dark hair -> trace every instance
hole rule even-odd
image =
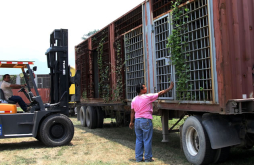
[[[11,76],[9,74],[5,74],[3,77],[4,80],[7,76]]]
[[[140,83],[136,85],[136,91],[138,94],[142,91],[140,90],[145,88],[142,86],[145,85],[144,83]]]

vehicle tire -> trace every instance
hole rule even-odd
[[[124,118],[125,116],[124,121],[124,126],[129,126],[130,120],[130,114],[125,114]],[[135,122],[135,118],[134,121],[132,122]]]
[[[215,155],[215,151],[211,147],[210,141],[206,132],[203,126],[202,125],[201,117],[199,116],[191,116],[189,117],[188,117],[183,126],[182,131],[182,145],[184,153],[188,161],[194,164],[207,164],[212,163]]]
[[[42,123],[39,132],[40,139],[46,146],[50,146],[52,147],[65,145],[69,143],[72,139],[74,134],[74,128],[73,124],[70,119],[66,116],[62,114],[55,114],[48,116]]]
[[[116,121],[116,125],[119,126],[123,126],[124,124],[124,116],[125,118],[124,113],[119,112],[121,111],[116,111],[116,118],[115,116]]]
[[[75,109],[69,109],[69,115],[67,116],[71,117],[75,115],[74,110]]]
[[[104,114],[101,108],[102,107],[96,107],[97,111],[97,128],[103,128],[104,116]]]
[[[80,121],[80,108],[79,107],[75,107],[74,111],[76,111],[77,115],[77,121]]]
[[[248,150],[253,148],[254,144],[254,134],[250,133],[247,133],[245,137],[245,142],[243,147],[241,148]]]
[[[77,107],[75,107],[74,110],[75,115],[77,115]]]
[[[87,127],[90,129],[95,129],[97,126],[97,112],[95,108],[91,106],[88,106],[86,110],[86,119]]]
[[[179,127],[180,141],[180,147],[183,152],[182,141],[182,134],[183,124]]]
[[[86,120],[86,107],[85,106],[81,106],[80,111],[80,118],[81,126],[86,127],[87,127]]]
[[[230,154],[230,147],[226,147],[224,148],[216,149],[214,160],[213,164],[214,163],[220,163],[225,162],[228,158]]]

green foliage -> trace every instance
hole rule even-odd
[[[91,36],[92,35],[99,31],[99,29],[94,29],[96,30],[91,31],[86,34],[85,33],[82,37],[83,40],[85,40]]]
[[[104,42],[105,38],[104,36],[101,40],[97,49],[98,53],[98,68],[100,76],[99,85],[99,93],[101,94],[104,101],[105,102],[109,102],[110,98],[110,87],[109,83],[105,83],[105,82],[109,82],[109,65],[104,62],[103,59],[103,45],[105,41]],[[102,67],[105,65],[107,67]]]
[[[17,75],[10,75],[10,83],[12,84],[16,84],[16,81]]]
[[[82,93],[82,97],[83,99],[87,99],[87,92],[86,87]]]
[[[119,101],[123,98],[121,98],[121,94],[123,94],[123,86],[124,86],[122,77],[122,73],[124,68],[125,62],[121,56],[121,50],[122,52],[121,47],[120,40],[118,40],[115,42],[116,46],[116,61],[115,65],[116,65],[115,69],[116,79],[116,86],[113,92],[114,96],[114,101]]]
[[[185,9],[179,8],[180,3],[181,5],[181,0],[177,0],[175,1],[171,1],[173,9],[171,13],[172,17],[172,23],[173,27],[172,34],[169,36],[168,41],[167,48],[170,48],[171,54],[172,63],[175,67],[175,74],[177,79],[176,84],[176,94],[177,100],[187,100],[191,99],[191,94],[188,90],[192,87],[187,85],[190,78],[190,68],[189,64],[186,63],[186,57],[190,56],[186,52],[188,48],[186,42],[184,41],[188,40],[188,36],[184,35],[187,29],[187,25],[185,21],[188,17],[187,15],[183,16],[183,11],[187,12],[190,10],[186,8]]]
[[[98,53],[98,67],[100,80],[99,81],[99,92],[105,102],[109,102],[112,97],[114,99],[111,101],[119,101],[122,99],[123,89],[124,83],[123,85],[122,73],[124,68],[125,62],[121,56],[121,47],[120,40],[118,40],[115,42],[116,48],[116,61],[114,70],[116,77],[116,85],[113,90],[110,88],[109,80],[111,72],[113,72],[112,70],[110,73],[110,65],[104,61],[103,60],[103,46],[106,37],[102,38],[97,49]],[[111,94],[113,91],[113,97]]]

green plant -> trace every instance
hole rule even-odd
[[[124,69],[125,61],[121,56],[122,55],[121,52],[122,52],[121,48],[120,39],[115,42],[116,48],[115,46],[116,54],[116,59],[115,67],[113,70],[110,70],[110,63],[103,61],[103,44],[105,43],[105,39],[106,37],[104,36],[99,43],[99,45],[97,49],[98,53],[98,60],[99,80],[99,92],[105,102],[109,102],[112,97],[114,99],[111,101],[119,101],[122,99],[123,89],[124,83],[123,85],[122,73]],[[110,72],[114,72],[116,76],[116,86],[113,87],[113,91],[112,90],[110,87],[109,80],[110,75],[113,74]],[[113,96],[110,94],[113,92]]]
[[[192,87],[188,84],[190,77],[190,66],[187,62],[186,58],[190,55],[186,52],[188,51],[188,46],[186,42],[188,40],[188,36],[185,34],[187,29],[187,23],[185,22],[188,17],[188,14],[184,14],[184,12],[186,13],[190,10],[186,8],[179,8],[180,3],[181,5],[181,0],[177,0],[175,1],[171,1],[173,10],[172,10],[171,14],[172,18],[172,22],[173,28],[172,33],[168,38],[168,44],[165,46],[170,49],[171,55],[172,64],[175,66],[175,74],[177,78],[176,81],[176,98],[179,100],[190,100],[191,98],[191,92],[188,90]]]
[[[16,81],[17,75],[10,75],[10,83],[12,84],[16,84]]]
[[[116,86],[113,91],[114,99],[114,101],[120,101],[122,99],[121,96],[123,93],[123,88],[124,84],[123,83],[122,74],[124,69],[125,61],[121,56],[122,55],[121,52],[122,51],[121,48],[120,40],[118,40],[115,42],[116,48],[115,47],[116,51],[116,61],[115,66],[116,82]]]
[[[99,29],[95,29],[92,31],[88,32],[88,33],[83,35],[82,38],[84,40],[85,40],[94,34],[99,31]]]
[[[103,45],[105,41],[104,41],[106,37],[104,36],[99,43],[99,45],[97,49],[98,53],[98,61],[99,79],[99,93],[101,94],[104,101],[105,102],[109,102],[110,98],[110,87],[109,83],[105,83],[105,82],[109,82],[109,64],[108,64],[104,61],[103,60]]]
[[[86,88],[85,88],[82,94],[82,98],[84,99],[87,99],[87,92]]]

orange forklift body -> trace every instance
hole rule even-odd
[[[17,112],[17,108],[15,104],[12,104],[0,103],[0,114],[16,114]]]

